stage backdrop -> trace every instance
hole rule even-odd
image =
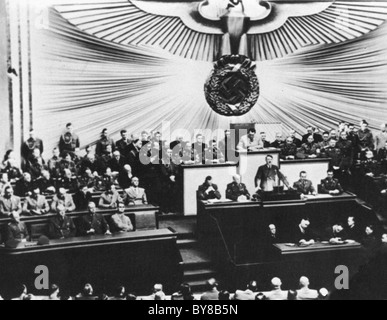
[[[72,122],[81,138],[82,146],[96,141],[102,128],[108,128],[117,139],[122,128],[128,129],[132,133],[160,129],[163,121],[170,121],[171,130],[182,129],[192,131],[200,129],[225,129],[235,122],[258,122],[265,123],[282,122],[285,130],[292,128],[303,134],[307,125],[312,125],[324,130],[336,127],[339,120],[358,123],[360,119],[367,119],[375,130],[383,121],[387,122],[387,25],[383,25],[377,30],[359,39],[338,45],[311,46],[286,57],[268,61],[257,61],[257,72],[261,86],[261,95],[257,104],[249,114],[236,118],[221,117],[209,108],[204,97],[203,86],[212,68],[212,63],[181,58],[155,48],[123,46],[100,40],[77,29],[60,16],[54,9],[50,9],[39,28],[33,27],[31,31],[32,95],[33,125],[46,142],[47,149],[52,148],[57,142],[66,122]]]

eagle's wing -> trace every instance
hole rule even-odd
[[[203,19],[198,12],[199,2],[176,2],[121,0],[80,0],[73,4],[56,5],[55,9],[68,21],[82,30],[99,38],[121,44],[158,46],[174,54],[191,59],[209,61],[214,61],[221,45],[222,31],[219,23]]]
[[[364,2],[333,1],[325,2],[273,3],[273,12],[271,17],[267,20],[254,22],[248,33],[253,57],[257,60],[268,60],[285,56],[309,45],[328,44],[333,44],[355,39],[364,35],[374,30],[382,24],[387,18],[387,2]]]

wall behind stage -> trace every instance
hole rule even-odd
[[[8,67],[7,63],[8,57],[8,42],[7,27],[6,4],[6,0],[0,0],[0,72],[0,126],[2,134],[0,134],[0,150],[4,151],[11,147],[10,127],[9,98],[8,83],[9,79],[7,75],[7,71]]]
[[[362,38],[339,45],[309,47],[285,58],[257,63],[257,72],[261,86],[261,96],[257,104],[248,115],[238,118],[227,118],[218,115],[208,107],[204,98],[203,85],[213,66],[209,63],[182,59],[155,48],[122,46],[103,41],[80,31],[66,21],[54,10],[49,10],[44,28],[32,28],[32,71],[33,117],[34,127],[45,140],[47,149],[55,146],[66,122],[73,122],[84,146],[96,141],[102,128],[108,128],[117,139],[121,129],[125,128],[132,132],[160,129],[162,121],[169,120],[172,129],[186,129],[193,133],[195,129],[224,129],[229,127],[230,123],[255,121],[272,123],[282,122],[286,129],[293,128],[303,134],[307,125],[313,125],[324,131],[336,126],[339,120],[358,123],[360,119],[367,119],[376,130],[383,120],[387,122],[387,29],[386,25]]]

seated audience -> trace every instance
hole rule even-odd
[[[59,148],[54,148],[52,157],[48,160],[47,166],[50,173],[53,178],[56,178],[60,176],[60,163],[62,160],[61,156],[60,158],[60,153]]]
[[[1,167],[0,165],[1,171],[1,172],[9,174],[8,175],[8,177],[9,181],[13,182],[21,178],[22,176],[22,172],[17,160],[15,154],[13,150],[8,150],[5,155]]]
[[[43,170],[41,175],[34,183],[35,186],[39,187],[40,190],[42,194],[47,195],[52,195],[56,193],[56,188],[55,188],[53,180],[51,178],[50,172],[46,170]]]
[[[368,249],[372,250],[376,248],[378,244],[378,242],[375,235],[375,228],[373,225],[370,225],[366,226],[364,235],[363,236],[362,243],[365,248]]]
[[[74,162],[70,153],[65,153],[63,156],[62,160],[59,163],[59,172],[60,176],[63,176],[65,168],[71,171],[72,175],[77,175],[77,168],[75,162]]]
[[[312,135],[311,134],[308,138],[307,142],[303,144],[297,153],[297,158],[300,159],[312,159],[317,158],[318,155],[317,154],[318,146],[314,139]]]
[[[261,132],[260,134],[264,150],[265,149],[267,149],[271,147],[270,145],[271,145],[269,141],[267,141],[267,134],[265,132]]]
[[[199,200],[204,200],[204,201],[216,199],[220,200],[221,199],[221,195],[219,191],[218,192],[218,187],[217,185],[213,183],[213,180],[211,176],[208,176],[205,181],[201,186],[199,186],[198,192],[198,196]]]
[[[229,301],[231,300],[231,296],[230,292],[223,290],[224,291],[220,291],[218,296],[218,300],[221,301]]]
[[[80,222],[79,231],[80,235],[84,236],[93,235],[111,235],[110,229],[108,224],[105,219],[104,216],[96,212],[96,206],[94,202],[90,202],[88,206],[88,213],[82,217]]]
[[[80,175],[84,175],[87,170],[90,170],[91,172],[94,176],[98,176],[103,173],[104,169],[104,166],[101,160],[94,155],[95,154],[89,153],[91,154],[88,154],[81,160],[79,173]]]
[[[11,215],[11,222],[8,224],[7,229],[7,241],[13,240],[22,241],[29,241],[30,239],[30,235],[27,227],[25,223],[21,221],[20,214],[17,212],[13,212]]]
[[[271,247],[273,244],[277,244],[282,242],[278,233],[276,225],[272,224],[271,223],[268,227],[266,237],[266,245],[267,247]]]
[[[200,300],[203,301],[217,301],[219,298],[218,284],[216,280],[212,278],[213,279],[208,280],[206,284],[207,290],[206,292],[202,294]]]
[[[281,147],[280,159],[281,158],[283,160],[293,160],[296,158],[297,154],[297,150],[298,150],[297,146],[294,142],[293,138],[292,137],[288,137],[285,142]]]
[[[51,219],[49,223],[49,235],[50,239],[66,239],[71,238],[76,236],[76,228],[72,219],[66,215],[66,208],[61,204],[57,206],[57,216]]]
[[[70,194],[67,194],[67,192],[64,188],[60,188],[58,192],[54,197],[51,204],[51,211],[53,212],[57,212],[57,206],[60,204],[64,205],[66,212],[72,212],[76,210],[76,207],[74,203],[73,198]]]
[[[116,189],[115,185],[111,184],[106,187],[106,191],[101,194],[99,201],[99,208],[109,209],[113,209],[117,208],[117,203],[123,200]]]
[[[321,157],[326,157],[326,150],[330,145],[330,133],[326,131],[325,133],[324,131],[322,138],[323,136],[323,142],[322,140],[319,144],[318,142],[318,148],[320,149]]]
[[[293,143],[298,147],[296,148],[300,148],[302,145],[302,141],[296,137],[296,133],[297,134],[295,130],[291,130],[290,133],[289,132],[291,138],[293,138]]]
[[[307,134],[303,135],[302,140],[302,144],[304,144],[308,143],[308,140],[311,135],[313,138],[313,142],[316,143],[316,144],[321,142],[322,140],[322,136],[318,133],[316,129],[311,126],[310,125],[307,129]]]
[[[295,190],[303,195],[317,195],[317,193],[313,185],[312,181],[308,180],[307,177],[307,173],[304,171],[303,170],[300,174],[300,180],[294,183],[293,189],[295,189]]]
[[[379,163],[374,159],[374,155],[373,151],[369,150],[365,152],[365,156],[366,160],[362,161],[361,164],[361,172],[363,176],[372,177],[370,178],[377,177],[380,173],[381,169]]]
[[[132,186],[124,191],[124,198],[123,200],[126,205],[147,205],[148,203],[147,197],[145,189],[139,187],[140,182],[138,178],[134,177],[132,180]]]
[[[125,165],[129,164],[128,163],[128,160],[121,155],[119,151],[115,151],[113,154],[113,155],[112,159],[110,159],[107,165],[115,176],[118,176],[120,172],[124,169]]]
[[[225,161],[225,157],[221,150],[217,147],[217,143],[216,140],[211,140],[209,144],[209,148],[205,151],[205,159],[207,163],[224,163]]]
[[[313,231],[311,230],[310,225],[310,219],[308,218],[303,218],[298,226],[295,228],[292,241],[297,244],[304,245],[311,245],[315,243],[315,235]]]
[[[339,180],[334,178],[334,174],[333,170],[329,170],[327,173],[327,178],[322,181],[321,189],[321,193],[323,194],[338,195],[342,194],[344,191],[341,185],[340,184]]]
[[[282,291],[281,287],[282,285],[282,281],[278,278],[273,278],[271,282],[272,286],[272,291],[266,294],[266,296],[267,300],[276,301],[287,300],[288,296],[288,292],[286,291]]]
[[[248,134],[240,138],[240,141],[237,147],[238,152],[239,151],[256,151],[262,149],[263,149],[263,143],[261,139],[257,134],[256,129],[252,128],[248,130]]]
[[[297,299],[295,300],[317,300],[319,296],[319,294],[317,290],[312,290],[309,288],[310,284],[310,282],[308,278],[306,277],[301,277],[299,282],[300,288],[297,292]]]
[[[329,243],[331,244],[344,244],[347,237],[346,232],[345,234],[344,228],[342,224],[338,223],[339,224],[336,224],[332,227],[330,227],[325,230],[325,234],[322,240],[331,242]]]
[[[65,157],[66,153],[70,153],[71,157],[74,158],[76,157],[76,151],[77,153],[80,149],[80,140],[78,136],[74,131],[73,125],[69,122],[66,126],[66,128],[60,138],[59,144],[59,148],[61,156]]]
[[[245,184],[241,183],[241,178],[239,175],[235,175],[234,177],[233,175],[233,182],[227,186],[226,193],[226,198],[230,200],[235,201],[241,202],[251,199],[251,195],[247,189]]]
[[[50,207],[45,197],[40,194],[40,190],[39,187],[34,187],[33,190],[32,195],[27,197],[24,202],[23,210],[23,214],[31,216],[36,215],[44,215],[50,212]]]
[[[123,169],[120,173],[118,179],[119,184],[121,188],[125,190],[131,186],[132,182],[133,175],[131,166],[129,165],[125,165]]]
[[[42,171],[46,169],[47,169],[45,162],[41,155],[40,149],[36,148],[35,150],[34,148],[32,155],[26,162],[26,171],[30,173],[32,177],[33,181],[34,180],[41,176]]]
[[[179,292],[172,294],[171,300],[173,301],[184,300],[191,301],[195,300],[193,295],[192,294],[190,285],[186,283],[185,283],[181,285],[180,288]]]
[[[18,180],[15,186],[15,195],[19,196],[20,197],[25,197],[29,195],[32,192],[33,186],[32,178],[30,174],[28,173],[24,173],[22,179]]]
[[[9,180],[8,175],[7,173],[1,173],[0,176],[0,196],[1,198],[4,194],[5,188],[9,186],[11,187],[12,186]]]
[[[256,297],[258,290],[256,281],[252,281],[247,285],[247,289],[245,291],[237,290],[235,293],[234,300],[247,301],[254,301]]]
[[[18,196],[14,196],[14,192],[12,187],[10,186],[6,186],[4,192],[4,196],[0,198],[0,214],[4,217],[9,217],[14,213],[16,213],[20,215],[22,212],[22,205],[21,200]]]
[[[94,290],[91,284],[86,284],[82,290],[82,292],[77,295],[76,295],[75,299],[78,300],[97,300],[97,298],[94,294]]]
[[[116,301],[122,301],[126,300],[126,290],[124,286],[118,286],[116,290],[114,296],[107,300]]]
[[[125,214],[125,207],[124,203],[120,202],[118,205],[117,213],[115,214],[111,217],[112,221],[112,231],[115,232],[121,232],[121,233],[134,231],[134,228],[132,224],[131,219],[127,216]]]
[[[57,187],[59,188],[63,188],[67,190],[67,192],[72,194],[76,192],[78,189],[78,183],[77,179],[73,174],[70,169],[64,169],[63,172],[63,177],[58,180],[57,183]]]
[[[348,225],[346,229],[347,237],[347,238],[349,241],[353,241],[360,242],[362,238],[361,231],[358,226],[355,217],[351,216],[350,216],[348,218]]]
[[[281,133],[276,133],[276,140],[270,144],[270,147],[278,149],[282,149],[281,148],[283,144],[284,143],[283,138]]]
[[[38,149],[40,154],[43,154],[44,150],[43,141],[40,139],[36,137],[35,132],[32,128],[29,133],[29,137],[27,140],[23,142],[21,149],[21,155],[25,162],[26,161],[31,158],[35,149]]]
[[[89,189],[88,186],[84,185],[81,185],[79,188],[78,192],[74,195],[73,199],[76,207],[78,211],[82,211],[87,210],[89,202],[93,201],[92,200],[92,194]]]
[[[155,284],[153,288],[153,291],[151,295],[149,296],[142,297],[142,300],[148,300],[146,301],[155,300],[166,300],[166,296],[164,292],[163,291],[163,285],[161,284]]]

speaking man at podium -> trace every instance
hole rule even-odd
[[[266,165],[259,167],[258,171],[255,178],[256,193],[260,191],[267,192],[273,192],[275,187],[279,186],[279,182],[281,181],[285,184],[288,189],[292,190],[292,189],[287,179],[281,172],[279,169],[279,167],[273,164],[273,156],[269,155],[266,158]]]

